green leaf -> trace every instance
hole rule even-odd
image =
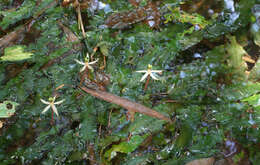
[[[109,158],[109,160],[110,160],[117,155],[117,152],[124,153],[129,153],[134,151],[143,141],[148,135],[141,136],[137,135],[136,135],[132,137],[131,137],[130,141],[121,142],[121,143],[117,145],[112,145],[114,146],[105,153],[105,157]]]
[[[251,34],[253,35],[255,44],[259,46],[260,46],[260,32],[259,27],[257,23],[254,23],[251,28]]]
[[[239,84],[230,86],[224,90],[222,92],[223,97],[228,100],[231,101],[233,101],[243,99],[247,97],[249,97],[260,92],[260,83],[255,83],[249,82],[245,84]]]
[[[2,103],[0,103],[0,118],[8,118],[12,116],[15,112],[15,107],[19,105],[18,103],[10,101],[5,101]]]
[[[100,48],[101,53],[105,56],[108,56],[109,54],[109,50],[110,44],[107,42],[103,41],[98,44],[98,45]]]
[[[166,121],[156,119],[149,116],[139,114],[139,115],[137,114],[135,118],[134,123],[133,121],[129,127],[129,131],[130,130],[132,134],[141,134],[146,133],[150,131],[151,132],[155,132],[163,129],[163,125],[165,122]],[[153,123],[152,125],[150,124]]]
[[[179,148],[183,148],[187,146],[191,142],[192,138],[192,128],[187,124],[185,124],[181,127],[180,134],[177,138],[176,141],[176,147]]]
[[[256,62],[254,67],[253,68],[250,72],[249,79],[252,80],[256,80],[256,81],[260,79],[260,57],[257,62]]]
[[[165,23],[167,23],[173,21],[178,21],[182,23],[191,23],[193,25],[198,25],[202,28],[204,28],[211,23],[208,21],[202,16],[196,13],[192,14],[187,13],[183,11],[182,12],[180,8],[171,9],[173,8],[169,7],[168,7],[171,12],[172,13],[168,14],[165,15],[166,19]]]
[[[150,154],[145,154],[140,156],[140,155],[131,154],[127,156],[126,161],[122,164],[125,165],[136,165],[147,164],[149,161],[150,163],[149,158]]]
[[[13,46],[6,48],[5,48],[4,52],[4,56],[0,57],[1,60],[4,61],[16,61],[25,60],[31,58],[31,56],[34,54],[30,52],[26,52],[25,50],[26,46],[20,45],[15,45],[17,46]]]
[[[238,73],[240,73],[240,75],[244,75],[244,72],[246,68],[246,63],[242,60],[243,55],[247,54],[247,53],[239,43],[237,43],[236,38],[234,36],[230,36],[228,37],[231,43],[227,46],[227,50],[229,55],[229,61],[228,59],[229,66],[230,66]]]
[[[247,102],[251,105],[255,107],[260,106],[260,94],[256,94],[256,95],[251,96],[244,99],[241,101]]]

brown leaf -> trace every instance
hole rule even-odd
[[[17,41],[20,37],[21,39],[24,33],[29,31],[31,26],[36,22],[36,18],[43,14],[46,10],[57,5],[56,1],[52,1],[46,8],[44,8],[37,13],[36,14],[36,15],[24,24],[17,28],[12,32],[6,35],[1,38],[0,39],[0,51],[4,50],[2,49],[4,48],[11,45],[13,41],[14,42]]]
[[[146,17],[145,13],[143,8],[140,8],[136,9],[132,10],[134,11],[130,11],[118,13],[113,14],[106,19],[105,24],[109,27],[115,29],[123,29],[133,24],[143,21]]]
[[[151,28],[158,28],[160,24],[160,13],[158,9],[158,8],[160,4],[159,0],[158,2],[156,2],[151,1],[144,7],[147,14],[147,17],[144,22]]]
[[[24,26],[19,27],[17,30],[16,30],[6,35],[1,38],[0,39],[0,50],[1,50],[6,47],[12,44],[12,42],[15,42],[19,37],[19,36],[23,35],[26,30]]]
[[[187,165],[213,165],[215,161],[215,158],[211,157],[212,158],[205,158],[194,160],[186,164]]]
[[[113,14],[106,19],[105,24],[109,27],[115,29],[122,29],[126,28],[131,25],[139,22],[143,22],[152,28],[158,28],[160,23],[160,14],[157,8],[159,7],[160,2],[154,2],[150,1],[145,7],[139,7],[133,10],[124,12],[117,13]],[[130,2],[134,3],[133,1]]]
[[[126,109],[131,112],[138,112],[149,116],[163,120],[170,122],[172,122],[171,119],[156,111],[140,104],[118,96],[112,94],[107,92],[98,90],[94,90],[89,88],[84,87],[80,87],[82,90],[92,95],[93,96],[106,101],[112,103],[116,104]]]

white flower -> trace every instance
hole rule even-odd
[[[143,70],[137,71],[135,72],[144,73],[145,73],[142,77],[140,81],[141,82],[145,80],[148,76],[151,76],[153,79],[158,80],[159,80],[159,79],[156,74],[157,73],[161,74],[163,71],[164,70],[152,70],[152,65],[148,64],[148,69],[147,70]]]
[[[58,117],[59,115],[57,109],[55,105],[61,104],[61,103],[65,101],[65,99],[61,100],[62,101],[55,102],[56,96],[54,98],[50,97],[49,100],[49,102],[42,99],[40,99],[42,103],[49,105],[47,106],[46,106],[42,112],[43,113],[47,112],[51,107],[53,111]]]
[[[83,65],[83,66],[80,71],[81,72],[85,70],[87,68],[91,70],[93,70],[93,67],[89,65],[92,65],[98,62],[98,59],[94,61],[90,62],[89,63],[89,58],[88,53],[86,59],[85,57],[85,62],[82,62],[76,59],[74,59],[78,64]]]

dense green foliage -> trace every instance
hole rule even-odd
[[[0,163],[5,164],[21,163],[26,164],[89,164],[95,162],[99,164],[183,164],[192,160],[212,156],[221,159],[229,149],[224,142],[231,141],[241,148],[232,154],[234,162],[245,158],[255,165],[260,161],[259,135],[260,115],[260,60],[250,64],[245,62],[243,58],[247,54],[257,61],[255,52],[259,52],[258,41],[259,32],[254,28],[257,24],[257,13],[252,10],[257,0],[240,0],[233,5],[233,9],[228,7],[225,1],[219,1],[220,11],[210,16],[205,16],[196,11],[192,13],[183,9],[183,4],[196,5],[194,1],[176,0],[167,0],[157,5],[160,13],[160,24],[156,27],[150,27],[142,21],[130,23],[124,28],[118,29],[104,26],[107,17],[114,13],[135,10],[135,6],[127,1],[118,0],[102,2],[111,6],[103,9],[85,8],[81,10],[86,32],[85,39],[78,27],[76,10],[72,5],[64,7],[58,3],[50,6],[53,0],[46,0],[37,2],[33,0],[24,0],[17,9],[12,8],[13,1],[2,0],[0,4],[0,38],[22,26],[31,19],[35,19],[34,23],[20,40],[2,50],[0,56],[0,101],[11,101],[18,103],[15,114],[10,118],[5,120],[5,124],[1,131],[0,144]],[[134,122],[128,121],[126,117],[126,110],[116,105],[104,101],[82,92],[78,87],[79,71],[82,66],[77,64],[74,59],[83,61],[87,53],[94,54],[94,58],[100,59],[94,69],[109,75],[110,79],[110,84],[106,86],[108,92],[142,104],[155,110],[171,118],[175,122],[171,123],[138,113],[135,114]],[[39,99],[46,100],[53,95],[55,88],[65,84],[59,91],[59,99],[66,99],[63,103],[56,106],[60,117],[54,116],[55,124],[51,124],[51,111],[41,114],[45,106]],[[146,91],[144,91],[144,83],[139,81],[143,75],[135,72],[146,69],[148,64],[153,65],[153,69],[164,70],[160,81],[151,80]],[[67,33],[60,25],[61,23],[72,31],[80,39],[74,43],[67,39]],[[60,61],[56,61],[51,65],[45,65],[51,60],[64,56]],[[142,0],[138,7],[144,7],[151,1]],[[103,66],[103,58],[106,57],[106,65],[103,71],[99,68]],[[74,48],[81,42],[82,49]],[[94,52],[95,47],[99,48]]]

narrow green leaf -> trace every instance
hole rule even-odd
[[[192,128],[187,124],[185,124],[181,127],[180,134],[177,138],[176,141],[176,146],[179,148],[183,148],[187,146],[191,142],[192,138]]]

